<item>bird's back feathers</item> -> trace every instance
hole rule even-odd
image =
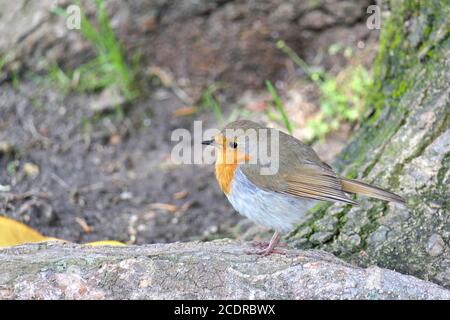
[[[278,149],[278,171],[272,175],[265,175],[261,174],[261,166],[259,163],[255,164],[241,164],[238,166],[247,179],[261,189],[302,198],[346,203],[354,205],[357,203],[348,197],[347,193],[363,195],[387,201],[391,201],[401,203],[405,202],[403,198],[389,191],[361,182],[341,177],[336,174],[331,166],[321,161],[313,149],[294,137],[275,129],[266,128],[254,122],[246,120],[238,120],[227,125],[225,129],[241,129],[245,130],[252,129],[258,130],[263,129],[269,130],[270,135],[276,130],[279,138],[274,141],[268,137],[264,142],[268,144],[266,150],[274,150]],[[278,144],[277,148],[270,144],[274,142]]]
[[[277,173],[273,175],[260,175],[260,166],[257,164],[244,164],[240,166],[243,172],[251,182],[263,189],[309,199],[321,200],[346,203],[356,205],[357,203],[348,197],[347,193],[363,195],[387,201],[391,201],[399,203],[405,203],[403,198],[389,191],[361,182],[341,177],[335,173],[331,166],[321,161],[313,149],[292,136],[279,131],[279,169]],[[272,150],[269,145],[268,150]]]

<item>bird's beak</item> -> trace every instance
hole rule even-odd
[[[203,146],[204,145],[214,145],[215,141],[214,139],[210,139],[212,140],[208,140],[202,141]]]

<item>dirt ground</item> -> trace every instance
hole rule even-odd
[[[125,119],[118,119],[114,114],[102,116],[100,120],[92,120],[92,113],[88,107],[91,97],[76,94],[65,97],[50,89],[42,89],[31,83],[22,83],[18,91],[4,84],[0,93],[0,125],[3,150],[0,154],[0,166],[9,170],[0,170],[0,185],[11,187],[11,192],[0,192],[0,211],[13,218],[26,223],[47,235],[78,242],[108,239],[141,243],[167,242],[212,236],[216,234],[228,234],[240,218],[227,203],[213,178],[212,166],[190,165],[177,166],[170,163],[171,133],[174,128],[190,128],[193,119],[189,117],[171,117],[172,112],[183,105],[174,95],[161,89],[157,95],[160,99],[146,99],[129,109]],[[39,173],[32,172],[35,165]],[[208,123],[206,113],[203,117]]]

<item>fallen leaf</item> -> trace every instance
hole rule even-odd
[[[151,66],[148,70],[149,74],[157,76],[161,81],[163,85],[167,87],[171,86],[174,80],[173,81],[173,76],[167,71],[157,66]]]
[[[14,246],[26,243],[32,243],[48,241],[60,241],[67,242],[67,241],[51,237],[47,237],[43,235],[37,231],[29,227],[22,223],[9,218],[0,216],[0,247],[7,247]],[[125,244],[121,242],[113,240],[101,240],[103,241],[98,241],[87,243],[84,245],[95,246],[124,246]],[[77,218],[83,221],[85,221],[80,218]]]
[[[176,205],[169,204],[163,203],[154,203],[150,205],[151,210],[152,209],[158,209],[166,211],[173,213],[177,211],[177,209],[178,209]]]
[[[189,193],[185,190],[183,190],[178,192],[177,192],[173,194],[173,198],[176,200],[185,199],[188,194]]]
[[[87,243],[84,245],[93,246],[125,246],[125,244],[121,242],[113,240],[101,240],[103,241],[98,241]]]
[[[4,247],[17,245],[25,243],[29,243],[40,242],[50,240],[54,238],[46,237],[29,227],[22,223],[6,217],[0,217],[0,247]]]
[[[196,113],[197,112],[197,108],[194,106],[188,106],[190,107],[185,107],[179,108],[172,113],[173,116],[175,117],[188,116]]]

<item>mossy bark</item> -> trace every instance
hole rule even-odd
[[[374,264],[418,276],[450,287],[450,190],[450,105],[449,101],[450,65],[450,39],[447,19],[450,15],[450,8],[440,1],[421,2],[412,0],[392,1],[383,4],[389,11],[382,19],[379,54],[374,67],[375,83],[368,102],[374,111],[337,160],[335,164],[336,169],[346,176],[359,179],[391,190],[405,197],[407,201],[406,209],[371,199],[360,199],[360,207],[343,206],[323,207],[316,212],[317,219],[309,226],[302,226],[290,236],[291,241],[302,247],[322,248],[348,260],[365,265]]]

